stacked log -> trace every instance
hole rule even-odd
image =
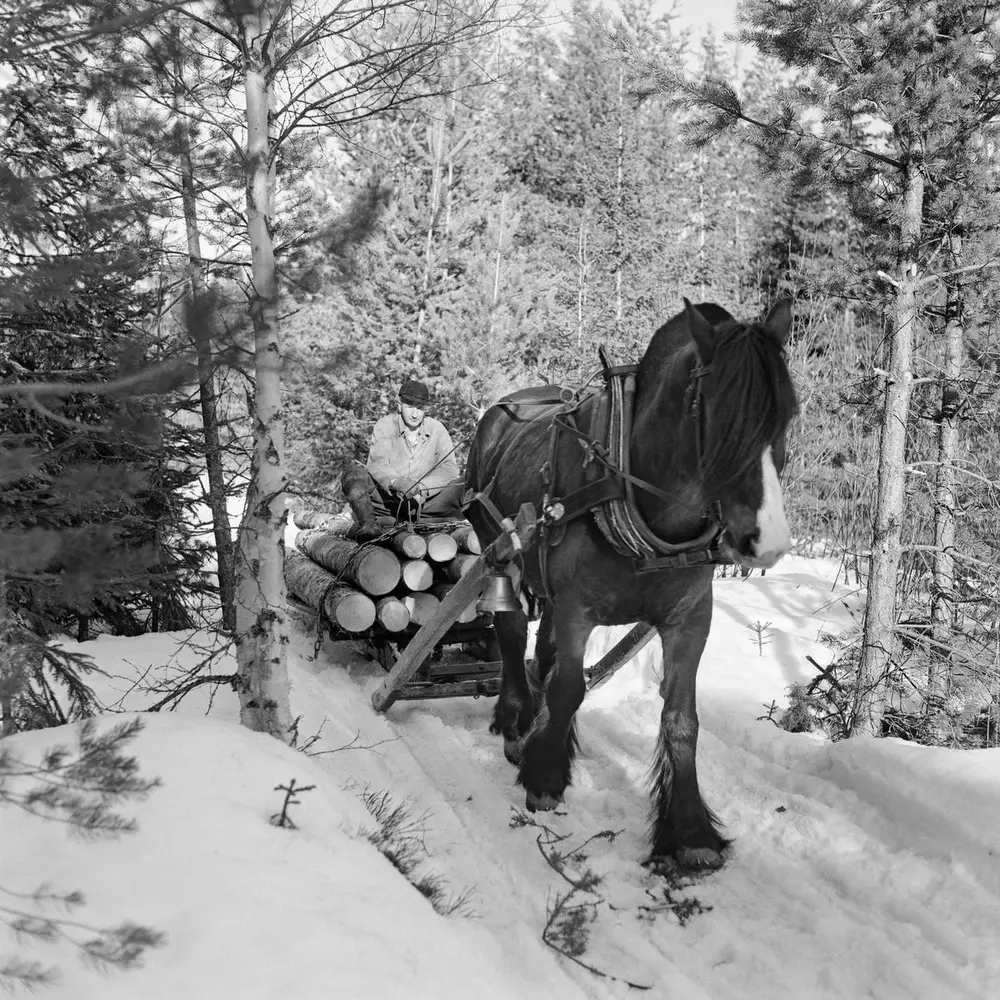
[[[436,532],[427,536],[427,558],[436,563],[447,563],[454,559],[458,551],[458,544],[451,534],[444,532]]]
[[[376,621],[376,606],[371,598],[351,587],[341,584],[336,577],[301,552],[290,549],[286,554],[284,571],[287,586],[290,592],[306,604],[321,611],[329,621],[348,632],[361,632],[366,630]]]
[[[434,571],[432,566],[426,561],[422,559],[409,559],[404,562],[401,567],[402,582],[406,590],[412,592],[421,592],[429,589],[434,579]]]
[[[459,551],[475,555],[479,555],[482,551],[482,547],[473,527],[470,525],[464,525],[451,531],[451,536],[456,542]]]
[[[442,567],[442,571],[447,580],[456,583],[471,570],[472,566],[476,563],[478,557],[471,554],[459,554]]]
[[[295,540],[296,548],[315,562],[361,590],[373,596],[382,596],[392,591],[400,581],[401,569],[398,557],[391,550],[379,545],[364,545],[341,536],[318,529],[298,533]]]
[[[335,514],[308,509],[293,512],[292,517],[293,524],[300,529],[306,529],[319,528],[339,534],[347,534],[354,524],[353,519],[348,515]]]
[[[412,618],[404,600],[394,596],[387,596],[379,599],[375,606],[375,618],[388,632],[399,632],[406,628]]]
[[[290,593],[311,607],[319,609],[340,630],[350,633],[363,632],[373,627],[395,632],[422,625],[431,619],[453,586],[476,565],[481,546],[471,525],[448,526],[432,531],[404,527],[387,530],[372,540],[357,540],[343,518],[306,511],[295,514],[295,523],[302,528],[295,540],[296,549],[286,555],[286,578]],[[455,619],[460,623],[470,622],[478,617],[474,600]]]

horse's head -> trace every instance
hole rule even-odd
[[[791,325],[790,300],[781,300],[760,323],[739,323],[715,305],[692,306],[685,298],[684,319],[696,352],[689,372],[685,409],[696,440],[697,466],[703,503],[724,527],[724,539],[734,558],[747,567],[770,568],[791,546],[779,479],[786,457],[786,430],[798,407],[782,349]]]

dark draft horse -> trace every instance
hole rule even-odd
[[[638,572],[636,562],[610,545],[590,513],[567,523],[564,536],[539,559],[539,545],[532,546],[523,557],[524,585],[539,598],[542,610],[536,642],[537,685],[529,685],[524,662],[528,618],[521,612],[496,612],[495,627],[503,658],[503,676],[492,729],[504,737],[506,757],[518,767],[529,811],[553,809],[564,797],[576,748],[574,717],[585,695],[584,651],[594,626],[645,622],[657,630],[662,643],[661,722],[653,770],[652,865],[675,862],[687,868],[718,868],[728,841],[720,835],[717,819],[701,798],[696,771],[696,674],[712,621],[712,564]],[[682,542],[703,534],[707,521],[716,520],[725,556],[747,567],[771,568],[790,545],[778,477],[784,464],[786,430],[797,409],[783,350],[792,320],[789,301],[779,302],[762,322],[740,323],[718,305],[685,302],[685,309],[655,332],[637,370],[629,457],[632,475],[657,489],[636,489],[634,502],[647,525],[664,541]],[[552,466],[558,466],[562,494],[584,483],[579,440],[558,438],[552,454],[551,419],[517,420],[512,414],[532,390],[521,390],[490,408],[480,421],[468,461],[466,483],[473,491],[485,491],[501,514],[512,517],[524,501],[540,504]],[[484,542],[498,533],[474,503],[467,512]]]

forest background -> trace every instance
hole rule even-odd
[[[839,638],[838,664],[792,696],[785,724],[851,733],[860,690],[877,695],[876,731],[957,745],[996,745],[1000,677],[998,331],[996,107],[996,5],[940,2],[931,16],[912,3],[861,6],[876,27],[851,43],[881,45],[875,58],[841,57],[842,80],[820,67],[819,46],[765,0],[743,4],[744,46],[678,29],[667,5],[628,0],[611,14],[588,2],[554,12],[529,6],[464,5],[430,21],[427,4],[61,4],[23,8],[1,22],[0,89],[3,269],[0,273],[0,484],[4,732],[64,722],[96,710],[85,682],[88,663],[59,653],[58,635],[187,628],[221,619],[218,636],[241,647],[244,679],[266,645],[246,636],[272,628],[283,591],[266,581],[288,496],[297,504],[337,509],[342,463],[366,455],[370,430],[407,376],[426,380],[463,461],[479,415],[505,391],[542,382],[582,385],[594,372],[601,343],[621,362],[638,360],[652,332],[689,300],[718,302],[739,318],[757,318],[780,296],[794,297],[795,327],[788,351],[802,407],[790,444],[784,496],[798,551],[842,557],[845,575],[862,588],[890,533],[889,600]],[[960,109],[926,97],[910,58],[969,98]],[[248,492],[246,519],[235,544],[225,499]],[[923,104],[887,121],[881,109],[919,94]],[[822,3],[783,5],[813,27]],[[212,652],[190,684],[238,682],[211,674]],[[862,23],[846,1],[822,15]],[[897,462],[885,430],[904,428]],[[916,236],[906,217],[918,181]],[[930,154],[934,134],[956,154]]]

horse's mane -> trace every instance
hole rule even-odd
[[[702,459],[702,477],[709,489],[716,490],[736,482],[788,425],[797,412],[797,402],[782,347],[775,337],[760,323],[744,324],[730,319],[716,326],[716,345],[705,389],[709,400],[710,416]]]
[[[716,493],[739,480],[795,415],[798,406],[781,345],[762,323],[741,323],[715,303],[701,303],[695,307],[715,329],[715,350],[703,388],[708,402],[709,416],[701,459],[701,479],[709,491]],[[640,364],[639,378],[640,388],[667,380],[678,392],[688,394],[691,372],[698,362],[684,312],[667,322],[654,335]]]

